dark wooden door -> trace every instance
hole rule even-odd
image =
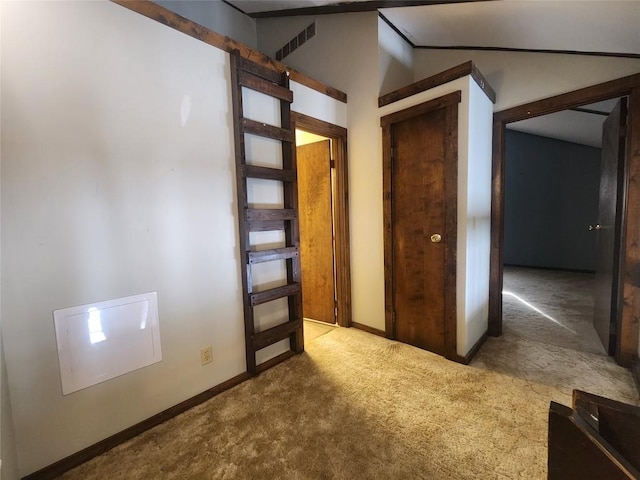
[[[391,215],[393,310],[395,339],[451,358],[455,353],[455,261],[457,186],[457,137],[453,120],[457,107],[444,108],[436,102],[434,109],[419,110],[417,115],[391,123],[389,127],[389,138],[391,154]]]
[[[615,354],[619,293],[619,271],[623,186],[626,120],[627,116],[626,98],[622,98],[604,122],[601,161],[601,177],[599,195],[599,218],[594,230],[598,238],[598,252],[596,282],[594,292],[594,326],[609,356]]]
[[[302,272],[303,313],[304,317],[329,323],[335,323],[334,252],[333,245],[332,195],[330,168],[331,155],[330,141],[327,140],[297,147],[298,194],[299,210],[301,268]]]

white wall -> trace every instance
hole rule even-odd
[[[2,279],[2,312],[6,358],[21,475],[36,470],[245,371],[235,198],[228,55],[111,2],[12,2],[3,4],[2,31]],[[54,309],[130,295],[157,290],[163,355],[162,362],[64,397],[61,392],[52,316]],[[213,364],[200,366],[199,349],[213,345]]]
[[[379,82],[380,86],[378,94],[382,95],[403,87],[409,84],[413,83],[413,48],[388,25],[385,21],[378,17],[378,44]]]
[[[218,33],[229,37],[253,48],[257,48],[257,33],[256,20],[242,13],[220,0],[212,1],[180,0],[157,0],[154,2],[182,16]]]
[[[461,101],[458,107],[458,185],[456,289],[457,331],[457,353],[464,357],[487,329],[488,309],[491,171],[491,144],[492,104],[471,78],[467,76],[379,108],[379,117],[408,108],[459,90],[461,91]]]
[[[466,238],[464,250],[458,251],[458,262],[464,263],[464,292],[459,293],[464,301],[464,326],[459,312],[457,347],[459,355],[466,355],[488,329],[488,301],[489,295],[491,219],[491,197],[492,125],[493,104],[472,78],[467,76],[469,84],[469,94],[468,137],[459,141],[460,148],[467,148],[467,164],[459,164],[459,168],[466,171],[461,176],[466,177],[465,200],[461,198],[458,225],[459,234],[463,231]]]
[[[228,54],[110,2],[2,2],[2,113],[1,172],[3,338],[21,476],[28,474],[246,371],[235,184],[235,171]],[[53,309],[157,290],[164,361],[67,396],[62,396],[52,315]],[[307,95],[300,95],[295,110],[305,114],[321,111],[328,122],[345,123],[346,107],[323,95]],[[270,203],[280,193],[252,185],[253,203]],[[199,349],[213,345],[213,364],[200,367]],[[264,159],[264,143],[248,141],[248,155]],[[258,362],[278,353],[278,345],[261,353]],[[263,116],[259,102],[249,101],[245,106]],[[267,314],[259,328],[272,320]]]
[[[292,111],[305,114],[314,118],[336,125],[347,128],[347,104],[327,96],[302,84],[291,81],[290,88],[293,93],[293,102],[290,107]]]
[[[326,15],[317,17],[297,17],[293,19],[262,19],[258,21],[259,46],[264,53],[273,54],[288,39],[315,19],[317,23],[317,34],[283,61],[296,69],[348,93],[348,117],[346,126],[348,131],[350,218],[353,320],[380,329],[384,329],[384,287],[382,213],[382,171],[379,153],[379,126],[376,115],[379,85],[378,80],[377,14],[372,12],[358,14]]]
[[[497,94],[497,100],[493,111],[498,111],[525,103],[545,98],[632,74],[640,73],[640,59],[632,59],[561,54],[457,50],[439,50],[418,49],[414,52],[415,82],[470,60],[474,61]]]
[[[2,461],[0,475],[4,480],[13,480],[19,478],[18,471],[17,453],[15,445],[15,437],[11,406],[7,381],[7,376],[6,365],[4,357],[4,350],[0,341],[1,394],[0,398],[1,410],[0,420],[1,430],[1,445],[0,452]]]
[[[0,289],[0,458],[2,462],[0,469],[0,476],[6,480],[13,480],[19,478],[18,471],[17,453],[15,445],[15,437],[13,419],[9,393],[8,378],[4,350],[4,340],[2,332],[3,328],[2,322],[1,291]],[[2,11],[3,3],[0,1],[0,39],[2,39]],[[2,110],[2,96],[0,93],[0,113]],[[0,73],[2,70],[2,55],[0,55]],[[0,115],[0,133],[2,130],[2,115]],[[0,167],[2,164],[2,151],[0,148]],[[1,239],[2,225],[0,222],[0,237]],[[0,268],[0,280],[2,277],[2,272]],[[1,181],[0,183],[0,193],[1,191]],[[0,77],[0,86],[2,82]]]
[[[414,52],[415,82],[472,59],[477,65],[497,94],[497,101],[493,108],[497,111],[597,84],[629,75],[640,73],[640,59],[634,59],[577,55],[541,53],[454,50],[440,50],[418,49]]]
[[[354,321],[379,329],[384,329],[384,284],[381,185],[382,181],[380,132],[375,104],[378,94],[387,92],[435,74],[469,60],[474,60],[497,93],[498,99],[494,111],[601,82],[640,71],[640,60],[557,54],[417,49],[413,51],[383,22],[373,13],[258,20],[259,48],[271,56],[294,34],[313,21],[317,21],[317,35],[283,61],[299,70],[345,91],[349,98],[349,147],[353,314]],[[472,197],[468,198],[471,216],[469,220],[469,241],[458,253],[471,258],[470,270],[458,276],[465,282],[466,293],[459,308],[471,322],[462,330],[469,334],[459,336],[459,352],[466,352],[485,330],[484,307],[477,303],[487,287],[485,281],[477,282],[487,267],[488,257],[480,252],[486,250],[487,197],[485,191],[476,191],[470,182],[469,194],[480,202],[471,204]],[[481,152],[482,161],[471,161],[470,168],[480,168],[473,175],[487,176],[486,155],[491,150],[489,126],[483,121],[482,125],[471,126],[473,133],[463,151]],[[484,119],[489,107],[483,99],[474,109]],[[377,52],[372,51],[372,44],[377,40]],[[376,73],[377,92],[374,83]]]
[[[283,63],[346,92],[348,96],[348,137],[352,295],[353,321],[381,330],[385,329],[384,306],[384,257],[383,242],[381,134],[377,109],[377,101],[381,88],[390,89],[398,88],[413,81],[408,69],[412,58],[398,36],[385,25],[379,27],[377,12],[368,12],[314,17],[259,19],[258,24],[259,47],[264,53],[272,55],[294,34],[316,20],[316,36],[285,58]]]

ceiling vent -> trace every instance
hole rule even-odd
[[[315,21],[308,26],[298,34],[292,38],[289,42],[276,52],[276,60],[280,61],[282,60],[313,37],[315,36],[316,32],[316,23]]]

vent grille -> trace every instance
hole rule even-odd
[[[280,49],[276,53],[276,60],[280,61],[292,53],[313,37],[315,36],[316,32],[316,23],[315,21],[295,36],[286,44]]]

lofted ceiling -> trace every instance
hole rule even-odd
[[[515,49],[543,51],[561,51],[610,54],[640,58],[640,0],[550,0],[440,1],[398,0],[376,1],[359,0],[353,1],[319,0],[225,0],[229,3],[251,16],[260,17],[348,12],[353,11],[376,10],[416,47],[429,47],[446,48],[457,47]]]
[[[258,18],[299,15],[315,15],[359,11],[378,11],[382,18],[415,47],[445,49],[458,47],[468,49],[576,53],[581,54],[614,56],[640,59],[640,0],[489,0],[485,1],[399,0],[372,1],[366,0],[339,1],[333,0],[224,0],[249,15]],[[601,142],[601,127],[607,113],[611,111],[616,101],[610,101],[510,124],[509,129],[599,147]]]

